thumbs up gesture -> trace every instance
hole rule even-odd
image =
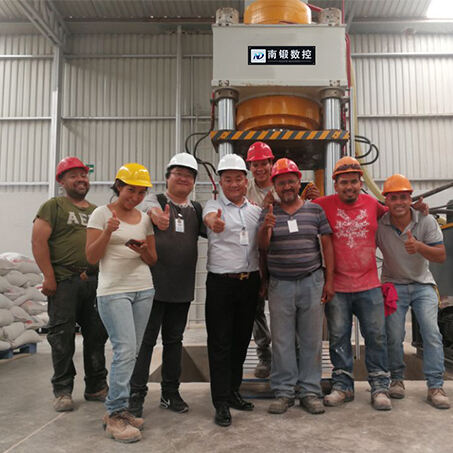
[[[208,227],[215,233],[220,233],[224,231],[225,227],[225,222],[223,221],[221,217],[222,213],[222,209],[218,209],[217,212],[212,212],[206,215],[205,218],[205,222]]]
[[[107,221],[107,225],[106,230],[110,233],[112,233],[118,229],[120,224],[120,221],[115,210],[113,208],[112,210],[112,214],[111,218]]]
[[[154,221],[159,230],[163,231],[168,229],[170,224],[170,205],[167,203],[165,206],[164,210],[158,210],[160,211],[153,213],[155,214]]]
[[[419,241],[416,240],[413,235],[411,231],[407,231],[407,239],[405,243],[405,248],[408,254],[414,254],[418,252],[419,246]]]
[[[270,231],[275,227],[276,222],[276,218],[274,214],[273,213],[273,205],[271,204],[270,203],[269,208],[267,214],[265,215],[264,222],[264,227]]]

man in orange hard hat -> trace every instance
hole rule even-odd
[[[450,409],[450,402],[443,388],[444,360],[443,343],[438,324],[438,298],[436,290],[436,283],[429,269],[429,262],[442,263],[447,258],[442,233],[436,220],[431,216],[423,216],[411,207],[411,196],[413,189],[408,179],[404,175],[394,174],[384,182],[383,194],[389,211],[380,218],[377,234],[377,243],[384,256],[381,279],[384,285],[393,284],[398,296],[396,312],[386,317],[386,325],[389,367],[391,375],[390,397],[400,399],[405,397],[404,376],[404,360],[403,345],[405,334],[405,319],[409,306],[414,311],[422,335],[423,351],[423,368],[428,388],[427,399],[436,409]]]
[[[80,325],[84,341],[85,399],[89,401],[104,401],[108,390],[106,378],[104,347],[107,335],[96,309],[97,267],[89,266],[85,254],[86,230],[89,217],[96,207],[85,199],[89,190],[88,167],[75,157],[66,157],[57,165],[56,178],[66,195],[50,199],[41,206],[35,218],[32,233],[32,248],[34,257],[44,276],[42,291],[48,298],[49,325],[47,338],[51,346],[54,373],[52,383],[55,397],[54,408],[57,412],[72,411],[74,407],[72,396],[74,378],[76,373],[72,359],[75,351],[74,335],[76,323]]]
[[[280,204],[270,205],[268,209],[262,212],[259,233],[260,250],[267,252],[267,265],[270,277],[268,288],[272,338],[272,360],[271,387],[277,399],[268,407],[268,412],[281,415],[294,405],[295,398],[299,398],[301,406],[311,414],[320,414],[325,411],[322,403],[321,380],[321,371],[323,303],[328,302],[333,295],[333,252],[331,240],[331,230],[323,209],[318,205],[301,199],[299,195],[301,173],[294,161],[284,158],[278,160],[272,168],[272,177],[275,189],[280,198]],[[322,268],[322,261],[318,235],[320,236],[326,265],[325,277]],[[296,350],[296,338],[299,346]]]
[[[376,410],[391,410],[391,403],[388,393],[389,379],[383,298],[376,263],[376,235],[378,218],[382,216],[386,210],[375,198],[361,193],[363,172],[359,163],[356,159],[346,156],[336,163],[333,174],[336,194],[319,198],[313,201],[323,207],[333,231],[333,245],[335,257],[334,285],[335,297],[326,306],[326,316],[328,325],[330,357],[333,365],[332,379],[333,385],[331,393],[324,398],[324,405],[329,406],[337,406],[354,399],[353,358],[351,343],[352,315],[356,315],[360,322],[361,331],[365,341],[366,355],[365,359],[371,391],[371,403]]]
[[[271,147],[263,142],[258,141],[254,143],[249,147],[246,160],[249,165],[253,178],[249,179],[247,187],[247,199],[254,203],[262,208],[275,201],[279,202],[280,200],[273,185],[271,177],[271,172],[274,156]],[[267,322],[265,312],[265,298],[259,295],[253,330],[253,335],[257,348],[258,363],[255,369],[255,376],[259,378],[269,378],[271,362],[271,336]]]

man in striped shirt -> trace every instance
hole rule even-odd
[[[281,414],[294,405],[295,397],[299,398],[301,406],[310,413],[319,414],[324,412],[320,382],[321,374],[323,303],[328,302],[333,296],[333,270],[334,264],[331,237],[332,231],[322,208],[314,203],[302,200],[299,196],[301,174],[295,163],[288,159],[280,159],[274,164],[271,175],[277,193],[281,200],[280,204],[271,205],[268,210],[262,212],[259,233],[260,250],[266,251],[270,280],[268,286],[268,293],[271,323],[272,355],[271,387],[275,393],[276,399],[267,410],[271,413]],[[320,235],[326,267],[325,274],[322,268],[322,259],[318,236]],[[298,357],[296,357],[296,337],[299,345]],[[296,395],[296,385],[300,389]]]

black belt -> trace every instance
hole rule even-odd
[[[258,271],[254,271],[252,272],[230,273],[218,274],[212,274],[214,275],[226,278],[241,280],[247,280],[254,275],[258,273]]]
[[[59,266],[63,267],[73,273],[76,274],[80,275],[85,273],[88,276],[97,276],[99,272],[97,268],[85,267],[79,267],[68,265],[61,265]]]

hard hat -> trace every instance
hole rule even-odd
[[[349,156],[345,156],[336,162],[332,176],[333,179],[336,179],[337,176],[341,174],[354,172],[363,175],[363,171],[362,170],[359,162],[354,158]]]
[[[89,170],[89,168],[81,162],[78,158],[74,157],[67,157],[63,159],[62,159],[57,166],[56,171],[56,181],[60,181],[63,174],[63,173],[67,171],[75,168],[79,168],[84,169],[87,173]]]
[[[128,163],[121,166],[116,175],[116,178],[129,185],[145,187],[152,187],[149,173],[146,167],[140,164],[136,163]]]
[[[240,170],[247,174],[247,170],[245,162],[241,157],[235,154],[228,154],[221,158],[218,164],[217,171],[220,172],[226,170]]]
[[[291,160],[287,158],[282,158],[277,160],[273,166],[271,172],[271,177],[272,181],[276,176],[289,173],[293,173],[297,174],[298,178],[300,179],[302,175],[299,169],[295,163]]]
[[[269,159],[274,159],[274,156],[270,147],[266,143],[258,141],[252,144],[249,148],[247,154],[247,162],[262,160]]]
[[[172,167],[177,166],[189,168],[193,170],[197,173],[198,173],[198,165],[196,160],[195,157],[188,153],[184,152],[183,153],[179,153],[173,156],[169,162],[167,166],[167,170],[171,168]]]
[[[408,192],[412,193],[413,189],[409,180],[404,176],[400,174],[394,174],[385,180],[382,193],[384,196],[392,192]]]

